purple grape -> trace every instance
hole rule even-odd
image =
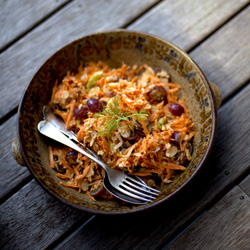
[[[78,153],[75,151],[70,151],[66,154],[65,159],[69,164],[75,164],[77,163]]]
[[[90,111],[94,113],[100,112],[102,110],[102,106],[103,106],[101,102],[97,99],[93,98],[91,98],[87,101],[87,105]]]
[[[134,131],[136,134],[137,135],[140,137],[145,137],[145,135],[143,127],[141,123],[137,121],[136,121],[134,125],[135,126]]]
[[[184,156],[182,156],[179,162],[179,165],[186,167],[187,166],[189,162],[185,154]]]
[[[82,106],[84,107],[79,108],[81,109],[77,108],[75,109],[74,112],[73,116],[77,119],[81,119],[82,118],[86,119],[88,116],[87,117],[88,107],[86,106]]]
[[[171,138],[172,138],[176,141],[172,142],[177,145],[179,145],[180,141],[180,132],[178,131],[176,131],[172,133]]]
[[[153,100],[156,101],[161,102],[159,101],[163,101],[166,97],[167,94],[165,88],[160,86],[154,86],[148,93],[148,97]]]
[[[136,129],[134,130],[136,134],[140,137],[145,137],[145,134],[143,130]]]
[[[176,103],[173,103],[169,105],[169,109],[171,113],[175,116],[181,116],[182,113],[184,113],[184,109],[181,105]]]
[[[58,161],[59,158],[58,155],[53,155],[53,159],[54,161]]]
[[[126,149],[130,147],[130,145],[126,142],[124,142],[122,146],[125,150]]]

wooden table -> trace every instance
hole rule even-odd
[[[180,0],[176,1],[140,0],[78,0],[39,0],[35,1],[27,0],[1,0],[0,5],[0,18],[1,22],[0,37],[1,60],[0,69],[0,180],[0,249],[7,249],[140,249],[250,249],[250,114],[249,110],[250,100],[250,28],[250,9],[248,0]],[[93,32],[118,28],[123,28],[152,33],[169,40],[188,52],[200,66],[209,80],[217,84],[221,91],[223,101],[218,113],[218,127],[215,145],[211,156],[202,174],[190,187],[172,201],[142,214],[118,217],[93,215],[69,207],[56,200],[40,187],[25,167],[20,167],[12,157],[11,143],[16,134],[16,112],[22,93],[32,76],[45,60],[59,48],[71,41]]]

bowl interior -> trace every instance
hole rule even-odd
[[[26,90],[19,108],[19,120],[18,124],[19,132],[19,139],[23,155],[28,167],[39,183],[60,200],[83,210],[96,213],[125,213],[138,211],[155,205],[170,198],[173,194],[179,191],[196,173],[202,165],[211,147],[214,137],[215,124],[216,120],[213,99],[207,81],[202,73],[193,61],[182,51],[172,44],[164,40],[149,35],[131,31],[119,30],[94,34],[75,41],[61,49],[47,60],[38,71],[31,81]],[[60,185],[60,181],[56,176],[49,164],[48,151],[48,144],[52,142],[47,140],[38,133],[37,128],[38,122],[43,118],[42,113],[42,107],[49,102],[51,95],[53,86],[56,80],[61,80],[66,75],[67,71],[76,72],[80,64],[85,62],[102,60],[112,67],[119,67],[124,63],[131,65],[137,64],[138,65],[147,64],[153,68],[161,68],[166,70],[171,76],[171,82],[179,84],[182,88],[180,95],[185,95],[185,101],[192,118],[195,123],[196,134],[193,141],[193,157],[185,172],[177,176],[174,182],[166,186],[157,200],[148,205],[136,206],[122,203],[116,200],[109,201],[101,200],[94,202],[86,195]]]

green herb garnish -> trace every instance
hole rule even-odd
[[[131,131],[134,127],[134,123],[137,117],[141,122],[141,118],[144,116],[148,116],[148,114],[144,111],[140,111],[139,113],[125,112],[121,109],[119,107],[119,96],[117,96],[113,98],[115,100],[109,106],[105,108],[99,113],[94,116],[99,117],[103,117],[105,118],[105,122],[104,129],[99,131],[98,130],[98,134],[103,135],[108,135],[109,139],[111,134],[115,129],[119,129],[121,120],[122,121],[130,121],[131,119],[131,124],[129,124]]]

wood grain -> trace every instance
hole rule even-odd
[[[225,196],[222,199],[197,221],[190,227],[178,238],[171,244],[163,250],[176,250],[174,249],[183,250],[187,249],[197,250],[201,249],[206,250],[212,249],[217,250],[225,249],[229,250],[240,249],[249,249],[250,243],[250,198],[237,186]]]
[[[21,39],[8,49],[2,53],[0,58],[1,62],[0,73],[1,79],[0,84],[0,118],[19,104],[22,93],[34,74],[46,59],[60,48],[70,42],[85,35],[102,30],[119,28],[132,20],[142,12],[156,2],[156,0],[140,0],[128,1],[124,0],[120,1],[113,0],[109,1],[102,0],[94,1],[89,0],[87,1],[76,0],[59,11]],[[14,96],[16,98],[10,98]]]
[[[59,244],[56,249],[162,249],[167,243],[207,209],[208,209],[250,171],[249,139],[248,134],[250,116],[248,111],[249,107],[250,86],[247,86],[231,99],[225,103],[218,113],[218,128],[216,141],[213,152],[206,167],[199,177],[182,193],[169,202],[147,212],[128,216],[114,217],[92,216],[66,206],[52,198],[33,180],[3,203],[0,208],[0,249],[39,249],[50,248]],[[1,77],[0,96],[0,118],[19,103],[20,93],[33,73],[44,60],[60,46],[78,37],[98,30],[114,28],[124,25],[141,13],[155,1],[118,1],[103,1],[76,1],[62,9],[12,46],[1,55],[1,62],[0,73]],[[191,55],[197,60],[204,60],[202,66],[209,79],[212,75],[215,83],[219,78],[224,100],[249,79],[249,70],[247,70],[249,51],[249,35],[245,26],[249,21],[249,8],[246,8],[194,50]],[[0,180],[4,185],[3,194],[5,196],[21,183],[30,174],[23,168],[19,168],[12,157],[8,146],[14,137],[15,131],[15,116],[7,121],[0,127],[1,143],[0,166],[3,175]],[[249,177],[239,184],[244,193],[237,188],[233,188],[233,198],[239,194],[247,198],[239,201],[226,196],[230,216],[235,215],[236,211],[230,208],[236,206],[243,213],[249,214],[242,202],[247,202],[249,208]],[[222,216],[223,211],[227,209],[219,202],[206,214],[200,219],[201,237],[206,237],[202,227],[210,227],[207,217],[215,213],[213,209],[218,212],[217,219],[223,222],[229,222],[230,227],[243,234],[245,229],[241,228],[239,224],[231,225],[229,219]],[[226,7],[223,15],[223,7],[218,6],[222,20],[226,21],[232,15],[245,5],[247,1],[230,2],[220,1]],[[206,31],[198,40],[192,41],[192,47],[218,27],[220,16],[209,12],[214,17],[216,25],[207,17],[203,16],[210,25],[201,24]],[[166,1],[168,9],[177,4],[172,1]],[[219,45],[220,52],[218,59],[216,50],[211,47]],[[159,29],[163,32],[167,30],[162,22]],[[187,14],[192,22],[193,10]],[[211,63],[217,58],[216,68]],[[232,13],[227,14],[228,8],[232,8]],[[179,19],[186,18],[184,14]],[[108,18],[103,22],[103,16]],[[204,1],[204,6],[209,8]],[[153,12],[156,17],[158,12]],[[205,56],[208,51],[210,56]],[[18,172],[24,169],[24,173]],[[7,188],[10,181],[10,189]],[[186,19],[185,25],[189,24]],[[238,44],[242,45],[239,50]],[[191,29],[196,25],[192,24]]]
[[[208,0],[178,0],[176,1],[164,1],[158,5],[128,27],[128,29],[138,30],[159,36],[172,42],[181,48],[187,51],[201,41],[219,27],[242,8],[248,4],[249,0],[240,1],[228,0],[206,1]]]
[[[202,69],[209,80],[215,83],[219,86],[223,99],[228,97],[241,86],[250,80],[250,73],[249,69],[250,61],[250,42],[249,44],[250,36],[249,28],[250,18],[250,6],[215,33],[208,39],[193,51],[190,54]]]
[[[15,115],[7,121],[2,125],[0,127],[0,136],[1,140],[0,149],[1,154],[0,155],[0,174],[1,172],[0,179],[0,201],[10,192],[17,186],[19,186],[23,181],[27,180],[30,176],[30,174],[26,167],[22,167],[17,164],[12,155],[11,146],[12,141],[16,136],[16,122],[17,117]]]
[[[95,1],[87,2],[77,1],[66,7],[20,41],[1,55],[1,62],[0,73],[1,77],[0,88],[0,114],[5,114],[17,104],[24,88],[32,74],[36,71],[36,69],[48,55],[62,45],[82,35],[99,30],[103,28],[115,28],[127,22],[138,14],[155,1],[151,0],[147,1],[137,0],[129,5],[124,1],[117,2]],[[29,172],[24,168],[18,166],[12,156],[11,149],[11,143],[16,135],[16,118],[12,118],[0,127],[0,131],[1,135],[4,139],[1,144],[0,165],[0,169],[3,173],[0,176],[0,200],[29,177]],[[107,16],[107,20],[103,24],[97,14],[102,12],[103,16]],[[130,13],[130,10],[123,11],[124,6],[130,7],[133,9]],[[87,27],[83,25],[84,20],[88,23]],[[136,4],[141,6],[138,8],[134,8]],[[118,21],[112,18],[120,17]],[[113,8],[108,8],[110,3]],[[47,39],[47,37],[53,37],[53,39]],[[5,79],[4,75],[10,79]],[[51,46],[43,46],[45,44],[49,45]],[[86,9],[88,6],[88,12]]]
[[[184,1],[176,1],[170,5],[168,1],[161,3],[136,22],[128,27],[130,29],[135,29],[158,35],[174,43],[184,50],[188,50],[204,39],[209,34],[225,22],[229,18],[241,8],[245,6],[250,1],[229,1],[225,0],[215,1],[192,1],[192,4]],[[250,34],[249,30],[250,16],[250,7],[248,7],[228,23],[221,28],[193,51],[189,54],[196,61],[203,71],[208,79],[218,85],[221,91],[222,97],[224,99],[231,95],[234,91],[247,82],[250,78],[249,68],[250,62]],[[181,6],[187,6],[184,8]]]
[[[239,185],[239,186],[250,198],[250,173]]]
[[[220,87],[220,89],[225,91],[229,93],[243,84],[244,84],[246,78],[249,77],[250,71],[245,69],[247,64],[241,64],[246,61],[250,58],[247,52],[249,45],[247,38],[249,36],[242,37],[238,34],[239,38],[235,38],[235,33],[240,25],[240,23],[245,23],[244,16],[248,16],[245,11],[243,14],[238,16],[228,24],[227,24],[225,29],[223,27],[221,32],[216,32],[216,34],[211,37],[212,41],[209,43],[210,39],[200,46],[194,51],[192,55],[198,60],[204,59],[204,63],[200,62],[203,66],[203,69],[207,75],[209,79],[213,79]],[[233,30],[235,32],[229,33],[231,36],[227,35],[227,41],[231,41],[235,39],[241,39],[242,49],[236,52],[237,58],[243,58],[236,63],[230,49],[231,47],[230,42],[221,45],[221,50],[224,52],[221,55],[221,60],[222,65],[225,65],[223,57],[227,58],[229,52],[231,54],[231,59],[228,63],[232,68],[237,66],[238,69],[237,74],[230,74],[230,70],[223,72],[221,70],[217,70],[213,73],[211,70],[212,65],[208,60],[201,55],[206,53],[206,47],[208,50],[212,48],[214,43],[218,43],[224,39],[224,34],[225,30]],[[1,85],[0,92],[0,96],[4,96],[0,100],[0,105],[2,101],[2,105],[0,107],[0,114],[1,110],[5,113],[5,108],[9,103],[13,102],[17,102],[18,97],[20,95],[20,91],[18,88],[14,88],[12,92],[16,93],[17,97],[9,99],[6,104],[6,100],[11,92],[9,91],[10,89],[9,85]],[[18,59],[16,54],[19,52],[14,49],[7,53],[12,59],[7,59],[9,60],[8,64],[12,70],[14,70],[13,66],[16,63],[21,64],[21,60],[16,62],[13,61]],[[16,166],[14,161],[10,160],[13,162],[5,167],[7,173],[14,176],[16,172],[16,168],[12,166]],[[7,76],[11,79],[18,77],[18,69],[16,75],[7,70],[7,67],[6,70],[1,77]],[[5,137],[8,142],[12,141],[14,137],[11,133],[6,133]],[[7,149],[0,157],[4,159],[12,159],[9,154],[5,155],[5,152],[9,152]],[[13,120],[13,124],[9,123],[6,125],[10,130],[15,131],[15,128],[10,126],[15,126],[15,122]],[[35,34],[38,35],[40,31],[35,31],[30,35],[32,37],[31,41],[35,39]],[[24,65],[31,63],[35,64],[33,60],[29,61],[29,55],[27,55],[27,60]],[[24,81],[27,75],[20,75],[20,82]],[[8,186],[5,186],[3,190],[7,193],[9,188]],[[18,79],[12,82],[15,85],[19,83]],[[61,14],[54,18],[61,20]],[[224,80],[224,79],[232,77],[229,82]],[[8,179],[4,174],[3,179]],[[24,47],[25,46],[24,42],[21,43]],[[55,21],[51,21],[51,23],[55,23]],[[44,26],[48,26],[47,22]],[[50,31],[46,34],[49,35]],[[32,71],[34,68],[29,69]],[[12,55],[13,52],[16,55]],[[29,49],[27,47],[25,50]],[[20,52],[22,56],[23,53]],[[0,72],[2,70],[0,67]],[[33,47],[36,45],[32,45]],[[24,177],[26,178],[26,174]],[[218,80],[215,79],[222,79]]]
[[[33,180],[0,206],[0,232],[1,236],[0,245],[0,249],[43,249],[48,246],[53,242],[57,240],[75,227],[78,223],[82,223],[91,217],[91,215],[67,206],[56,200],[48,194]]]
[[[80,247],[88,249],[110,248],[111,249],[157,249],[161,247],[176,235],[180,229],[192,222],[198,216],[202,213],[217,199],[230,189],[235,181],[244,173],[249,171],[249,165],[250,159],[249,150],[250,139],[241,136],[247,130],[246,125],[250,118],[250,114],[241,115],[240,110],[246,110],[249,105],[250,85],[229,102],[224,105],[218,112],[218,130],[217,137],[213,152],[203,172],[189,188],[171,202],[164,204],[158,208],[150,210],[148,213],[124,217],[112,221],[108,218],[104,218],[96,217],[86,225],[83,226],[58,246],[58,249],[76,249]]]
[[[5,46],[10,43],[14,40],[19,36],[26,32],[43,19],[61,6],[70,1],[64,0],[55,1],[45,0],[38,0],[34,1],[26,0],[18,1],[20,0],[13,0],[9,1],[0,1],[0,21],[1,25],[0,34],[0,51]]]

